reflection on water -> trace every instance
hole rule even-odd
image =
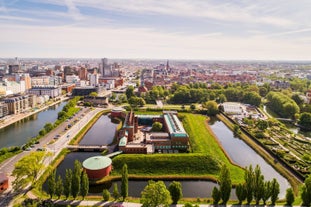
[[[116,132],[116,129],[118,125],[118,123],[112,122],[108,115],[102,115],[91,128],[84,136],[82,140],[80,141],[79,145],[93,145],[91,146],[98,145],[107,145],[111,143],[112,142]]]
[[[210,181],[178,181],[182,183],[183,193],[183,197],[211,197],[211,193],[214,186],[218,185]],[[100,155],[100,153],[96,152],[73,152],[68,154],[65,158],[60,164],[57,168],[56,174],[61,176],[64,180],[65,174],[66,169],[74,169],[74,160],[78,160],[82,163],[86,159],[90,157]],[[142,189],[147,185],[148,181],[133,181],[129,180],[129,196],[136,197],[140,197]],[[104,189],[109,189],[112,194],[113,191],[113,183],[116,182],[120,193],[120,189],[121,181],[112,181],[114,182],[109,182],[101,185],[91,186],[88,193],[101,195]],[[236,199],[235,192],[232,188],[231,197],[232,199]],[[165,181],[165,184],[168,186],[172,181]],[[46,182],[43,186],[43,189],[46,190],[47,188]]]
[[[260,166],[262,173],[265,177],[266,180],[271,180],[276,177],[280,185],[281,191],[279,197],[284,199],[285,195],[286,189],[290,187],[288,181],[281,175],[271,166],[259,155],[241,139],[234,137],[233,132],[222,122],[216,119],[209,123],[212,130],[228,155],[233,161],[235,163],[243,167],[251,165],[254,167],[258,164]]]
[[[62,103],[52,106],[45,110],[14,123],[4,128],[0,129],[0,148],[4,147],[15,146],[20,146],[24,144],[30,139],[33,137],[38,135],[38,133],[43,127],[47,122],[54,123],[57,118],[58,114],[58,112],[62,110],[63,106],[68,102],[62,102]]]

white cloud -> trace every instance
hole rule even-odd
[[[104,56],[120,58],[170,58],[203,59],[311,59],[311,49],[308,45],[300,44],[296,42],[284,41],[280,39],[274,39],[266,37],[253,37],[245,38],[225,36],[219,33],[214,33],[203,35],[188,35],[172,33],[162,33],[143,28],[139,29],[127,28],[118,29],[108,28],[90,28],[68,27],[47,27],[43,28],[35,26],[17,26],[4,25],[0,40],[0,44],[4,45],[0,51],[0,56],[5,57],[11,56],[32,57],[100,57]],[[21,48],[10,49],[10,43],[14,40],[15,44],[21,45]]]
[[[65,0],[65,3],[68,8],[68,14],[71,15],[74,20],[82,20],[83,18],[83,17],[80,12],[79,10],[74,3],[73,0]]]
[[[172,16],[196,18],[205,18],[229,22],[237,22],[250,24],[252,23],[270,25],[280,27],[290,27],[298,23],[290,19],[290,15],[281,17],[273,15],[273,13],[267,13],[271,6],[270,2],[265,1],[265,4],[252,5],[248,2],[247,6],[237,3],[218,1],[213,2],[205,0],[204,1],[196,0],[172,0],[168,1],[150,0],[136,1],[138,0],[87,0],[89,1],[81,0],[66,0],[67,8],[72,8],[74,16],[76,16],[77,6],[106,10],[116,11],[125,13],[170,15]],[[45,0],[45,3],[60,5],[64,5],[62,0]],[[278,6],[282,7],[281,2]],[[38,0],[32,0],[35,1],[42,2]]]

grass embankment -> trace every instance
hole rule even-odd
[[[69,143],[71,145],[77,145],[88,131],[97,121],[104,113],[108,113],[110,111],[106,110],[104,111],[102,111],[96,114],[79,132]]]
[[[185,129],[189,135],[190,139],[191,148],[194,153],[201,153],[212,156],[216,159],[222,164],[224,164],[228,166],[230,170],[231,176],[233,183],[238,183],[243,182],[244,174],[244,170],[240,167],[232,163],[230,159],[226,154],[224,150],[219,143],[209,127],[207,121],[208,121],[206,116],[195,114],[188,114],[184,113],[186,114],[181,114],[185,117],[181,120],[183,120],[183,124]]]
[[[293,175],[284,168],[279,162],[275,162],[274,158],[269,155],[264,149],[255,143],[252,139],[242,132],[239,135],[240,138],[247,144],[252,148],[265,159],[266,163],[267,162],[282,175],[287,179],[293,188],[294,191],[297,196],[299,190],[299,186],[301,183],[300,181],[296,179]],[[217,118],[221,120],[227,126],[232,130],[233,130],[234,125],[222,115],[217,115]]]

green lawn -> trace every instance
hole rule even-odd
[[[215,179],[218,177],[220,166],[225,163],[230,169],[232,179],[234,184],[243,182],[244,174],[243,169],[230,163],[230,160],[228,159],[216,140],[209,131],[207,127],[207,116],[187,113],[181,113],[181,115],[185,130],[189,133],[192,152],[191,153],[177,154],[171,154],[135,155],[126,154],[117,156],[113,160],[113,165],[114,169],[112,175],[116,176],[120,175],[123,163],[127,163],[129,171],[129,175],[134,176],[165,176],[169,177],[176,176],[184,176],[189,177],[193,176],[212,177]],[[148,112],[134,112],[137,114],[161,114],[161,112],[150,113]]]
[[[214,136],[210,133],[209,129],[207,122],[207,117],[202,115],[192,114],[188,113],[184,113],[183,124],[185,129],[190,137],[190,141],[193,153],[201,153],[205,154],[210,155],[217,159],[220,163],[225,164],[229,167],[233,181],[240,182],[244,181],[244,171],[240,167],[233,165],[230,161],[226,156],[223,150],[219,144]]]

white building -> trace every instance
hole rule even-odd
[[[88,78],[89,80],[90,86],[98,86],[99,82],[99,74],[88,74]]]
[[[79,76],[75,75],[66,75],[65,79],[67,84],[68,82],[69,84],[72,83],[76,83],[80,81],[80,80]]]
[[[242,114],[246,112],[246,108],[243,104],[236,102],[226,102],[222,104],[224,108],[224,112],[228,114],[238,114],[236,115]]]

